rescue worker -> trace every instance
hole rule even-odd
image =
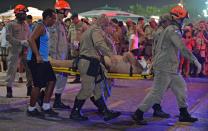
[[[78,65],[78,69],[80,73],[81,79],[82,88],[81,89],[77,95],[75,100],[74,102],[74,106],[72,110],[70,115],[70,119],[75,120],[81,121],[88,120],[88,117],[82,115],[81,110],[82,107],[87,99],[93,95],[95,100],[96,106],[100,108],[98,109],[103,112],[104,119],[105,121],[110,120],[119,116],[121,112],[114,112],[109,110],[106,105],[102,95],[102,81],[103,83],[102,74],[102,70],[100,64],[100,59],[101,55],[110,57],[112,61],[116,61],[116,59],[111,50],[106,44],[103,34],[103,28],[109,24],[109,19],[105,15],[101,15],[97,20],[95,25],[94,23],[88,30],[84,32],[81,38],[80,45],[80,59]]]
[[[151,59],[152,54],[152,50],[153,38],[155,31],[156,33],[157,28],[157,24],[154,18],[152,18],[149,20],[149,24],[144,27],[145,37],[146,39],[145,40],[144,47],[145,45],[144,49],[145,47],[144,51],[145,55],[144,53],[146,59]]]
[[[185,57],[194,63],[198,68],[198,74],[201,69],[201,65],[195,57],[185,46],[182,41],[181,36],[181,29],[184,19],[187,18],[188,14],[187,10],[181,6],[175,6],[170,10],[170,15],[172,19],[171,24],[161,31],[157,33],[154,40],[153,49],[153,63],[154,77],[154,81],[152,90],[151,90],[140,104],[138,108],[132,117],[138,124],[143,125],[148,124],[143,118],[143,114],[155,103],[160,102],[162,98],[164,93],[168,87],[171,88],[176,97],[180,112],[179,119],[180,122],[194,122],[199,119],[192,117],[189,113],[187,109],[188,105],[187,106],[186,87],[186,83],[182,77],[179,73],[178,68],[179,63],[178,56],[178,51]]]
[[[79,13],[74,12],[71,17],[72,23],[72,24],[69,29],[69,38],[71,45],[71,57],[74,58],[78,57],[79,55],[79,49],[80,39],[83,33],[87,30],[88,26],[86,23],[80,20],[79,21],[78,14]],[[80,78],[79,73],[72,82],[70,82],[71,84],[76,83],[80,83]]]
[[[26,12],[28,12],[28,10],[24,5],[20,4],[17,4],[14,9],[14,13],[16,17],[16,19],[8,24],[6,27],[6,39],[9,43],[9,54],[7,60],[8,64],[8,68],[6,76],[7,88],[7,93],[6,97],[9,98],[13,97],[12,90],[14,80],[15,82],[15,77],[17,69],[18,62],[18,58],[23,49],[28,46],[28,42],[27,41],[29,38],[30,32],[28,24],[25,22],[26,18]],[[24,66],[26,71],[27,82],[26,87],[27,85],[27,95],[30,95],[30,93],[32,89],[32,80],[29,69],[26,63],[26,58],[24,58],[23,63]]]
[[[69,49],[69,44],[67,36],[67,29],[65,24],[63,21],[64,18],[66,18],[70,10],[70,6],[68,2],[61,0],[63,1],[57,1],[55,4],[55,10],[57,14],[57,18],[56,22],[53,26],[48,29],[49,33],[49,55],[53,58],[59,60],[64,60],[68,59]],[[55,98],[53,106],[53,108],[64,109],[69,109],[70,107],[71,106],[66,106],[61,100],[61,96],[66,85],[67,81],[67,74],[63,73],[58,73],[57,72],[56,77],[55,94]]]

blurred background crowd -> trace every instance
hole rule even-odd
[[[114,44],[117,54],[121,55],[125,52],[131,51],[135,54],[138,59],[146,58],[144,59],[151,62],[151,45],[152,47],[154,33],[157,29],[158,25],[157,21],[153,18],[147,20],[143,17],[139,17],[136,23],[132,19],[128,19],[125,21],[120,21],[115,18],[111,18],[111,25],[105,29],[108,35],[108,37]],[[203,66],[202,72],[200,73],[199,77],[203,77],[208,76],[208,22],[204,20],[194,23],[187,23],[183,28],[183,41],[187,48],[198,58],[200,62]],[[4,72],[7,68],[7,62],[8,48],[9,44],[6,39],[6,31],[5,26],[9,21],[0,22],[0,28],[1,58],[0,57],[1,62],[1,66],[0,70]],[[96,17],[94,17],[90,20],[87,18],[83,18],[79,19],[78,13],[74,13],[70,18],[65,19],[65,23],[69,32],[75,25],[82,25],[83,23],[89,26],[93,24],[96,20]],[[194,65],[184,58],[180,56],[180,64],[179,69],[182,74],[186,77],[191,76],[196,78],[196,70]],[[20,57],[18,71],[23,73],[24,68],[21,64],[21,57],[25,57],[26,53],[27,53],[27,49],[23,49]],[[33,29],[37,21],[33,21],[32,16],[28,15],[26,20],[31,30]],[[20,77],[20,82],[22,81]]]

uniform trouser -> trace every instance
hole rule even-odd
[[[56,74],[56,82],[55,89],[55,93],[59,94],[63,94],[61,93],[63,92],[67,82],[68,77],[66,77],[68,76],[62,73],[59,74]]]
[[[163,95],[168,88],[172,88],[171,89],[176,97],[179,108],[186,108],[187,106],[187,102],[186,104],[187,98],[186,94],[187,92],[186,84],[185,82],[181,75],[169,73],[161,71],[155,71],[154,81],[153,83],[153,87],[152,89],[146,96],[139,106],[139,109],[144,112],[145,112],[150,108],[156,103],[160,102],[162,99]]]
[[[15,81],[15,77],[17,70],[19,55],[22,49],[22,47],[18,46],[12,46],[14,47],[10,47],[9,50],[9,54],[7,60],[8,67],[6,75],[6,80],[8,88],[9,87],[13,87],[13,82]],[[25,68],[26,74],[27,82],[26,86],[29,87],[27,86],[32,86],[32,77],[29,69],[27,63],[25,56],[22,60],[22,62]]]
[[[92,76],[87,75],[87,71],[90,63],[88,60],[80,59],[80,61],[78,66],[79,72],[80,70],[81,82],[81,89],[77,95],[77,99],[81,100],[85,100],[93,95],[94,96],[96,100],[100,98],[102,95],[102,87],[103,81],[102,81],[98,83],[94,82],[96,81],[96,78]],[[97,79],[100,79],[100,76],[98,76]]]
[[[33,84],[33,82],[31,72],[27,63],[26,56],[20,56],[22,57],[21,61],[25,69],[27,82],[26,85],[28,87],[32,86]]]

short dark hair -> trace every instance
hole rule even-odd
[[[32,20],[33,19],[32,15],[27,15],[26,19],[28,19]]]
[[[138,17],[138,21],[144,20],[144,18],[142,17]]]
[[[95,16],[93,17],[91,17],[97,20],[97,17]]]
[[[112,18],[111,20],[114,24],[118,24],[118,20],[116,18]]]
[[[121,28],[123,26],[123,22],[121,21],[119,21],[118,24]]]
[[[190,23],[187,25],[193,28],[195,26],[191,23]]]
[[[48,17],[52,17],[54,15],[52,14],[56,12],[54,10],[49,8],[49,9],[44,10],[42,14],[43,20],[47,18]]]

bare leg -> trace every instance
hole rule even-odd
[[[44,98],[43,102],[45,103],[49,103],[52,95],[53,93],[53,91],[55,86],[55,82],[54,81],[50,81],[49,80],[48,85],[46,89]]]
[[[38,97],[40,92],[40,88],[36,87],[33,87],[32,89],[32,93],[30,99],[30,105],[31,107],[35,107],[36,103]]]

